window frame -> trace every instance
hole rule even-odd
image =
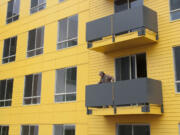
[[[45,26],[43,26],[33,29],[29,30],[28,33],[27,47],[26,52],[26,58],[32,58],[36,56],[38,56],[44,54],[44,41],[45,37],[44,39],[45,35]],[[36,48],[36,44],[37,34],[37,30],[41,28],[43,28],[43,42],[42,47]],[[29,42],[29,35],[30,31],[32,31],[35,30],[35,49],[29,50],[28,52]],[[28,53],[31,52],[35,51],[35,54],[37,50],[41,50],[42,48],[42,53],[36,55],[36,54],[32,56],[28,57]]]
[[[56,125],[63,126],[63,135],[64,135],[64,130],[66,126],[73,126],[75,130],[75,135],[76,135],[76,125],[74,124],[54,124],[53,127],[53,135],[55,135],[55,127]]]
[[[41,103],[41,98],[42,84],[42,72],[38,73],[29,74],[24,76],[24,85],[23,98],[23,106],[29,106],[34,105],[32,106],[36,105],[40,105]],[[34,76],[36,75],[40,75],[41,73],[41,85],[40,96],[37,96],[25,97],[25,93],[26,83],[26,76],[31,75],[33,75],[32,81],[32,87],[31,91],[33,92],[34,81],[33,80],[34,80]],[[32,102],[34,98],[40,98],[40,102],[35,104],[33,103]],[[24,103],[24,99],[31,99],[31,102],[31,104],[26,104]],[[33,96],[33,93],[32,94]]]
[[[6,81],[5,91],[4,98],[5,98],[7,91],[7,81],[12,80],[13,81],[12,86],[14,83],[14,79],[13,78],[9,78],[9,79],[0,80],[0,84],[2,80],[3,81]],[[4,103],[8,101],[11,101],[11,105],[9,106],[7,106],[3,105],[5,106],[0,106],[0,108],[4,108],[11,107],[12,106],[12,96],[11,98],[11,99],[8,99],[0,100],[0,102],[4,102]],[[12,95],[13,97],[13,86],[12,88]]]
[[[57,103],[61,103],[76,102],[77,100],[77,66],[72,66],[74,67],[70,67],[64,68],[56,69],[55,74],[55,87],[54,98],[54,102]],[[65,73],[65,81],[67,77],[67,69],[71,69],[72,68],[76,68],[76,92],[71,92],[67,93],[66,90],[67,92],[66,87],[66,81],[65,84],[65,93],[60,93],[56,94],[56,92],[57,86],[56,88],[57,84],[56,86],[57,82],[57,70],[66,70]],[[76,94],[76,99],[71,101],[67,101],[66,98],[65,96],[65,101],[56,101],[55,98],[57,96],[64,95],[68,95],[69,94]]]
[[[9,125],[0,125],[0,128],[4,127],[8,127],[8,135],[9,135],[9,127],[10,129]],[[0,135],[2,135],[2,132],[0,132]]]
[[[180,47],[180,46],[174,46],[172,50],[173,52],[172,51],[173,55],[173,59],[174,73],[174,78],[175,92],[176,94],[180,94],[180,90],[178,93],[177,84],[178,83],[180,83],[180,79],[179,81],[177,81],[176,72],[176,68],[175,55],[175,49],[176,47]]]
[[[128,5],[128,8],[125,10],[127,10],[131,9],[130,5],[130,3],[131,5],[130,0],[126,0]],[[122,12],[120,11],[117,12],[116,9],[116,3],[115,5],[116,1],[114,1],[114,13]],[[142,6],[144,4],[144,0],[142,0]]]
[[[80,15],[76,14],[65,18],[63,18],[59,20],[58,21],[58,32],[57,36],[58,34],[56,46],[56,50],[60,50],[73,47],[78,45],[78,32],[79,20],[79,16]],[[74,17],[72,16],[77,16],[77,36],[70,39],[68,39],[69,33],[69,18]],[[60,35],[60,30],[59,32],[60,28],[60,21],[64,20],[67,19],[67,32],[66,30],[67,34],[66,33],[67,40],[59,41],[58,39]],[[73,40],[77,40],[77,44],[72,46],[68,46],[68,42]],[[67,47],[62,48],[58,48],[59,44],[63,44],[61,43],[67,43]],[[63,2],[65,2],[64,0]]]
[[[132,123],[128,124],[127,123],[125,124],[116,124],[116,135],[118,135],[118,132],[119,126],[123,125],[121,126],[132,126],[132,130],[132,135],[134,135],[134,130],[133,132],[134,128],[133,127],[136,126],[148,126],[150,130],[150,135],[151,135],[151,128],[150,124],[145,124],[141,123],[143,124],[140,123],[136,124],[134,123],[130,124]]]
[[[39,5],[40,1],[39,3],[40,0],[38,0],[38,5],[33,7],[31,7],[31,1],[33,0],[30,0],[30,15],[34,14],[46,8],[46,5],[47,1],[45,0],[45,2],[40,4]],[[40,6],[43,6],[41,5],[45,5],[45,7],[43,9],[39,10]],[[37,11],[36,12],[32,12],[33,9],[36,9],[37,7]]]
[[[28,126],[30,128],[32,126],[37,126],[38,128],[38,135],[39,135],[39,125],[28,125],[24,124],[26,125],[21,125],[21,129],[20,133],[21,131],[20,135],[22,135],[22,130],[23,126]],[[28,132],[28,135],[30,135],[30,132]],[[29,129],[29,131],[30,131],[30,130]]]
[[[11,46],[11,42],[12,38],[16,38],[16,51],[17,49],[17,43],[18,37],[16,36],[11,37],[6,39],[4,39],[3,49],[2,60],[2,62],[0,63],[5,64],[11,63],[16,61],[16,53],[15,51],[15,55],[11,55],[6,57],[3,57],[4,53],[5,44],[5,40],[11,39],[10,40],[10,45],[8,53],[9,54],[11,50],[10,51]],[[14,61],[10,61],[9,63],[9,59],[13,57],[15,57],[15,60]],[[7,59],[8,57],[8,62],[4,63],[3,62],[4,59]]]
[[[12,16],[8,18],[8,4],[7,5],[7,11],[6,20],[6,24],[9,24],[18,20],[20,15],[19,13],[20,11],[20,0],[19,0],[19,4],[18,7],[19,5],[18,10],[19,10],[17,15],[12,15]],[[15,1],[16,1],[18,0],[13,0],[13,4],[13,8],[12,10],[13,12]],[[13,20],[14,17],[18,17],[18,19],[17,20]],[[12,19],[12,21],[8,23],[7,21],[10,19]],[[9,3],[10,1],[12,1],[12,0],[11,0],[7,2]]]
[[[137,55],[145,54],[146,58],[146,68],[147,72],[146,70],[147,74],[147,77],[145,78],[148,78],[148,74],[147,70],[148,72],[147,67],[147,53],[146,52],[144,53],[139,53],[131,55],[119,57],[114,59],[116,60],[114,61],[115,65],[114,63],[115,69],[115,73],[114,71],[115,76],[114,74],[115,81],[117,81],[116,76],[116,72],[117,70],[116,65],[116,61],[117,59],[129,57],[129,80],[136,79],[138,79],[137,72]],[[134,57],[135,57],[135,78],[132,78],[132,72],[131,61],[132,61],[131,58]],[[123,81],[122,79],[121,81]]]
[[[179,20],[180,20],[180,16],[178,19],[172,19],[172,17],[171,13],[180,12],[180,8],[172,10],[171,9],[171,0],[169,0],[169,9],[170,17],[170,21],[173,22]]]

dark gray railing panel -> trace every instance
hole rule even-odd
[[[104,83],[106,84],[102,84],[92,85],[86,86],[86,106],[89,107],[96,107],[100,106],[111,105],[113,104],[112,95],[112,84],[110,83]]]
[[[147,81],[144,77],[143,79],[137,79],[124,81],[120,81],[115,83],[115,105],[119,105],[134,104],[147,103],[148,101],[148,97],[149,95],[147,93]]]
[[[117,34],[127,31],[139,28],[144,26],[143,21],[143,6],[139,6],[139,7],[134,8],[116,13],[114,14],[113,23],[113,30],[114,34]]]
[[[150,99],[148,99],[150,103],[155,104],[162,104],[163,100],[162,99],[162,86],[161,81],[150,79],[146,80],[148,81],[147,86],[148,84],[147,88],[148,88],[147,92],[148,90],[148,96],[149,94],[148,98]]]
[[[115,83],[115,105],[135,104],[141,104],[145,103],[156,104],[162,104],[162,91],[161,82],[156,80],[145,78],[140,78],[142,79],[137,79],[125,81],[122,81]]]
[[[162,103],[162,88],[161,83],[160,81],[146,78],[140,78],[142,79],[137,79],[124,81],[120,81],[113,83],[107,83],[103,84],[91,85],[86,87],[86,106],[89,107],[96,107],[100,106],[113,105],[112,91],[114,87],[114,104],[117,106],[133,104],[142,104],[146,103],[153,104],[157,104],[161,105]]]
[[[145,6],[139,6],[127,10],[116,13],[112,15],[89,22],[86,25],[86,40],[88,41],[92,41],[100,39],[104,37],[116,34],[122,33],[127,31],[134,30],[144,27],[149,29],[157,33],[158,33],[158,26],[157,13],[149,8],[148,8]]]
[[[88,22],[86,26],[86,39],[87,41],[91,41],[99,39],[107,36],[112,35],[112,31],[111,26],[112,16],[109,16],[99,19],[96,20],[91,22]]]
[[[149,8],[145,6],[143,6],[144,21],[144,23],[145,27],[149,29],[150,30],[154,31],[154,32],[158,33],[158,21],[157,12],[156,12]]]

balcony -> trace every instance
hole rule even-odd
[[[145,78],[140,78],[142,79],[137,79],[124,81],[120,81],[113,83],[108,83],[92,85],[86,86],[86,100],[87,114],[108,116],[109,115],[137,115],[142,114],[157,115],[161,115],[163,111],[162,102],[162,91],[161,82],[156,80]]]
[[[109,16],[92,21],[87,23],[86,28],[86,40],[88,44],[88,48],[91,50],[97,51],[98,52],[107,53],[118,49],[125,48],[138,47],[136,46],[151,44],[157,42],[158,38],[158,31],[157,14],[156,12],[150,9],[145,6],[140,6],[138,7],[129,9],[129,10],[122,11]]]

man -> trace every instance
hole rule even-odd
[[[100,71],[99,74],[101,78],[99,82],[99,84],[104,83],[114,82],[114,78],[111,76],[107,75],[102,71]]]

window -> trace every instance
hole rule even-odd
[[[180,0],[170,0],[170,12],[171,20],[173,20],[180,19]]]
[[[11,106],[12,98],[13,84],[13,79],[8,79],[6,80],[1,80],[0,83],[0,107],[2,107]]]
[[[46,0],[31,0],[31,6],[30,13],[32,14],[37,12],[46,8]]]
[[[56,83],[55,98],[55,102],[59,102],[74,101],[76,100],[76,78],[77,74],[76,76],[77,71],[76,67],[72,67],[74,68],[68,68],[56,70]]]
[[[34,30],[29,31],[28,46],[27,51],[27,57],[30,57],[42,54],[43,53],[44,39],[44,26],[36,29],[32,29]]]
[[[21,135],[38,135],[38,133],[39,127],[36,125],[22,125],[21,128]]]
[[[20,0],[11,0],[8,2],[8,6],[7,13],[6,22],[7,24],[15,21],[18,20],[19,16],[19,12]]]
[[[0,125],[0,135],[8,135],[9,133],[9,126],[4,126]]]
[[[174,47],[173,51],[174,49],[174,57],[175,71],[175,76],[176,90],[178,92],[180,92],[180,47]]]
[[[41,89],[41,80],[42,76],[41,73],[37,73],[39,74],[35,74],[27,75],[25,77],[25,81],[24,96],[24,103],[25,105],[34,104],[38,104],[40,103]]]
[[[78,35],[78,15],[74,15],[74,16],[69,17],[65,19],[59,21],[58,32],[58,38],[57,49],[61,49],[77,45]]]
[[[150,135],[150,127],[147,125],[120,125],[118,126],[117,135]]]
[[[59,2],[64,2],[66,0],[59,0]]]
[[[54,125],[54,135],[75,135],[75,125]]]
[[[143,0],[116,0],[115,3],[115,12],[118,12],[129,9],[130,8],[136,7],[140,5],[143,5]]]
[[[16,55],[16,49],[17,41],[17,37],[11,37],[13,38],[9,38],[4,41],[4,45],[3,54],[2,63],[4,63],[2,64],[11,62],[15,61]]]
[[[119,58],[115,60],[116,66],[116,79],[117,81],[124,80],[136,79],[138,78],[147,77],[147,73],[146,60],[146,54],[139,54],[131,56],[130,56]]]

